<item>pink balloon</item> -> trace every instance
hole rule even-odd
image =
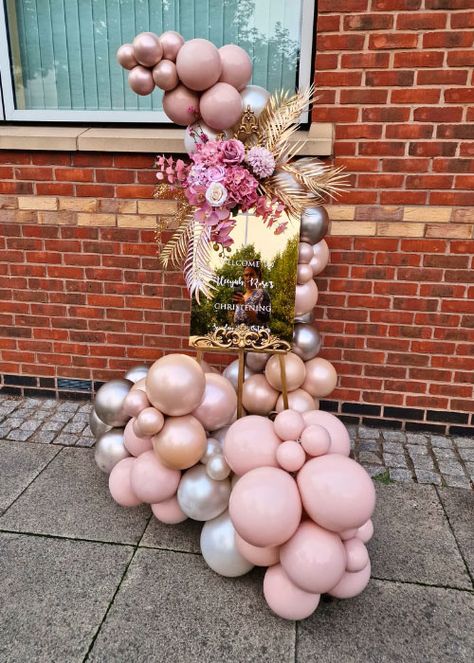
[[[136,430],[140,431],[142,437],[151,437],[160,432],[164,425],[164,415],[154,407],[147,407],[138,414],[136,421]]]
[[[242,399],[243,405],[248,413],[267,416],[275,407],[278,396],[278,392],[269,384],[264,375],[259,374],[255,374],[246,379],[243,386],[243,394]]]
[[[124,428],[124,445],[131,454],[136,457],[145,452],[152,450],[152,441],[150,437],[138,437],[134,430],[134,419],[131,419]]]
[[[369,556],[366,548],[363,542],[356,537],[344,542],[347,560],[346,567],[346,571],[353,573],[363,570],[369,562]]]
[[[179,81],[175,64],[170,60],[163,59],[152,69],[152,76],[156,86],[163,90],[168,91],[173,90],[178,85]]]
[[[248,84],[252,76],[252,63],[250,58],[246,51],[237,45],[229,44],[219,48],[219,53],[222,65],[222,72],[219,80],[229,84],[240,91]]]
[[[350,437],[347,429],[341,421],[337,417],[330,413],[319,410],[314,410],[303,413],[303,418],[307,426],[316,424],[324,427],[329,433],[331,440],[331,445],[328,453],[335,453],[349,456],[351,445]]]
[[[133,390],[131,389],[125,398],[123,408],[125,413],[132,417],[136,417],[139,413],[150,405],[148,398],[145,392],[139,389]]]
[[[346,541],[352,539],[357,535],[358,530],[357,528],[353,528],[339,533],[340,536],[342,541]]]
[[[338,532],[362,526],[371,516],[375,506],[375,490],[371,478],[361,465],[351,459],[339,454],[329,454],[309,460],[299,472],[297,479],[302,501],[305,509],[308,514],[318,525],[334,532]]]
[[[215,84],[219,79],[222,69],[221,61],[218,49],[210,41],[203,39],[193,39],[188,41],[180,48],[176,58],[176,63],[178,75],[183,84],[192,90],[199,91],[206,90]]]
[[[364,543],[368,543],[372,537],[374,532],[374,529],[372,521],[373,520],[369,520],[360,527],[359,527],[355,536],[360,539]]]
[[[119,47],[116,56],[118,63],[124,68],[128,70],[133,68],[139,64],[135,57],[134,48],[132,44],[126,43]]]
[[[289,440],[290,441],[284,441],[277,449],[276,457],[279,464],[283,469],[289,472],[295,472],[301,469],[305,462],[306,456],[304,449],[298,442]]]
[[[181,84],[172,90],[164,94],[163,99],[163,109],[167,116],[175,123],[179,125],[186,126],[195,122],[196,118],[199,113],[199,96]]]
[[[308,264],[314,256],[313,247],[312,245],[306,242],[300,242],[299,244],[298,263]]]
[[[329,451],[331,443],[331,438],[327,429],[319,425],[313,425],[306,427],[301,436],[301,443],[307,454],[314,457],[324,455]]]
[[[279,547],[257,547],[248,543],[235,532],[235,541],[237,549],[243,557],[256,566],[271,566],[279,562]]]
[[[176,31],[166,31],[160,35],[159,39],[163,49],[163,58],[170,60],[174,62],[176,58],[179,51],[185,42],[184,37]]]
[[[283,440],[298,440],[305,427],[304,420],[301,413],[291,410],[285,410],[277,415],[274,421],[274,428],[277,435]]]
[[[159,521],[168,524],[177,524],[186,520],[187,517],[179,506],[176,496],[173,496],[167,500],[151,505],[152,512]]]
[[[338,376],[334,366],[328,361],[320,357],[315,357],[305,363],[306,373],[306,378],[301,387],[314,397],[323,398],[327,396],[336,388]]]
[[[223,447],[225,459],[234,473],[240,476],[256,468],[266,466],[278,467],[276,453],[280,440],[274,432],[273,423],[267,418],[256,415],[250,415],[237,420],[229,429],[226,435]]]
[[[263,586],[264,596],[271,610],[279,617],[290,620],[300,620],[309,617],[316,609],[320,600],[320,594],[314,594],[306,592],[295,585],[290,579],[280,564],[268,568],[265,574]]]
[[[295,480],[286,472],[273,467],[259,467],[248,472],[239,479],[232,491],[229,503],[229,510],[232,521],[237,532],[243,539],[252,545],[260,547],[277,546],[288,540],[295,532],[300,522],[302,511],[301,502]],[[254,440],[259,440],[257,435]]]
[[[322,272],[326,267],[329,261],[330,254],[329,253],[329,247],[324,239],[319,242],[313,246],[313,255],[309,263],[311,267],[313,272],[313,276],[316,276]]]
[[[312,396],[302,389],[297,389],[288,393],[288,408],[295,411],[302,413],[313,410],[319,405]],[[277,412],[282,412],[284,408],[283,394],[277,399],[276,409]]]
[[[162,57],[163,49],[161,44],[157,35],[151,32],[143,32],[136,36],[133,41],[134,54],[138,62],[145,67],[152,67],[158,63]]]
[[[312,279],[313,277],[313,271],[310,265],[302,263],[298,264],[297,271],[297,280],[298,284],[303,284]]]
[[[203,398],[200,404],[191,414],[198,419],[207,431],[216,430],[231,423],[233,415],[237,407],[237,396],[235,390],[230,381],[222,375],[211,373],[206,373],[205,378],[206,384]]]
[[[310,280],[303,284],[297,284],[295,298],[295,315],[300,316],[305,314],[311,312],[316,305],[318,298],[318,289],[314,281]]]
[[[150,70],[140,65],[139,65],[130,70],[128,77],[128,82],[131,89],[137,94],[143,96],[149,95],[155,89],[155,84]]]
[[[201,95],[200,108],[201,115],[205,123],[215,130],[224,130],[234,125],[240,120],[242,113],[242,98],[236,89],[227,83],[217,83]]]
[[[131,471],[136,461],[136,458],[125,458],[114,466],[109,476],[109,489],[112,497],[119,505],[126,507],[138,506],[142,502],[133,491],[131,485]]]
[[[370,560],[364,569],[354,573],[346,572],[336,586],[331,589],[328,593],[336,598],[343,599],[353,598],[362,592],[366,587],[370,579],[371,569]]]
[[[132,489],[139,499],[143,502],[153,504],[170,498],[176,493],[181,476],[180,472],[169,468],[163,465],[153,451],[147,451],[135,459],[131,472],[130,480]]]

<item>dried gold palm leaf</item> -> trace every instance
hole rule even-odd
[[[166,269],[170,263],[177,266],[183,261],[187,253],[189,240],[192,232],[192,221],[190,217],[186,217],[181,223],[169,241],[167,242],[160,255],[160,261],[163,267]]]
[[[280,169],[285,172],[290,173],[297,183],[310,192],[323,200],[329,198],[334,200],[348,184],[346,175],[341,167],[326,166],[316,159],[312,158],[306,158],[283,165]]]
[[[191,223],[192,231],[189,238],[187,256],[184,268],[184,275],[187,287],[191,297],[195,297],[198,304],[200,303],[200,294],[203,294],[206,298],[213,299],[215,287],[214,283],[216,275],[210,267],[211,255],[212,247],[210,233],[210,228],[205,227],[198,223]]]

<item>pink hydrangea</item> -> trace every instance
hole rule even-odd
[[[246,211],[255,205],[257,198],[258,181],[253,176],[247,169],[241,166],[233,166],[228,168],[224,183],[229,195],[229,200],[236,205],[240,205],[242,211]]]
[[[192,161],[196,164],[202,164],[208,166],[213,166],[221,163],[220,141],[207,141],[206,143],[196,144],[196,151],[191,156]]]

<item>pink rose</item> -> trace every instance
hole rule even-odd
[[[221,156],[223,163],[227,164],[232,165],[238,164],[242,162],[245,156],[245,148],[242,142],[235,139],[231,139],[226,141],[222,141],[220,144],[220,150]]]

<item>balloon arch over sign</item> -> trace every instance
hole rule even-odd
[[[314,159],[295,159],[301,147],[295,135],[301,113],[311,101],[313,90],[274,94],[249,84],[252,73],[251,59],[240,47],[230,44],[219,49],[202,38],[186,42],[177,32],[167,32],[160,36],[144,32],[118,50],[118,60],[129,72],[129,85],[138,94],[150,94],[157,85],[165,91],[163,109],[175,123],[187,126],[185,143],[190,159],[157,158],[158,197],[177,200],[177,231],[163,248],[158,231],[161,265],[182,264],[191,298],[210,300],[217,290],[213,255],[231,256],[238,229],[238,215],[252,213],[252,223],[261,223],[265,231],[283,236],[293,219],[301,225],[294,294],[287,292],[294,330],[291,348],[270,335],[277,352],[268,349],[269,330],[257,317],[255,301],[263,301],[264,286],[245,275],[244,292],[234,292],[231,306],[236,321],[245,320],[244,311],[251,309],[252,335],[230,324],[231,334],[209,334],[212,349],[225,347],[240,354],[221,375],[205,361],[180,354],[165,355],[148,368],[141,365],[98,389],[90,425],[97,439],[96,463],[108,475],[111,495],[124,508],[149,503],[157,520],[172,525],[190,518],[204,523],[200,545],[204,559],[215,572],[232,578],[247,573],[254,565],[267,567],[263,585],[264,598],[275,614],[287,619],[305,619],[317,608],[322,592],[338,598],[350,598],[362,592],[370,579],[370,561],[365,545],[371,537],[375,492],[370,476],[350,456],[350,439],[346,427],[332,414],[319,410],[319,399],[331,394],[338,379],[333,364],[318,356],[322,341],[313,323],[313,310],[319,294],[314,279],[328,264],[329,250],[324,238],[328,228],[328,216],[321,204],[345,186],[342,174]],[[254,265],[255,279],[261,278],[262,268]]]

